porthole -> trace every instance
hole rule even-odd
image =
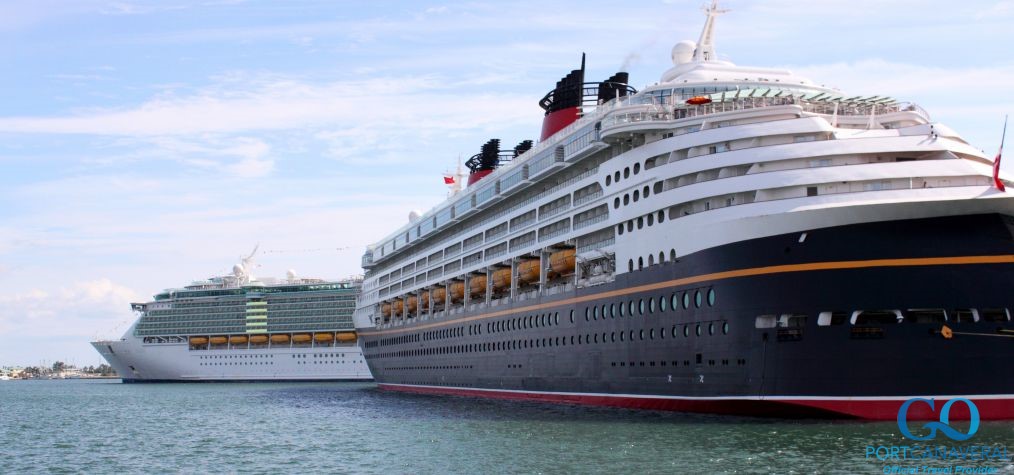
[[[619,334],[619,338],[622,343],[625,339],[624,336],[624,332],[622,331],[620,331]]]
[[[575,312],[572,308],[572,310],[570,310],[569,317],[570,323],[574,323],[574,316]]]
[[[629,260],[628,261],[628,272],[632,272],[633,270],[633,260],[631,259]]]
[[[671,307],[673,311],[677,310],[679,305],[678,296],[679,295],[675,292],[671,294],[670,299],[670,307]]]
[[[598,308],[597,306],[592,308],[592,318],[593,320],[597,320],[598,316]]]
[[[554,323],[555,325],[559,325],[559,314],[558,312],[554,312]]]
[[[684,337],[689,337],[689,325],[684,325],[683,328],[683,333]]]
[[[698,291],[695,291],[694,299],[695,307],[699,309],[702,303],[702,295],[699,289]]]
[[[722,333],[724,334],[728,334],[729,328],[729,324],[728,322],[724,322],[722,328]]]
[[[598,342],[598,336],[597,334],[593,334],[593,342],[597,344]]]
[[[657,214],[657,222],[660,223],[664,222],[665,216],[664,212],[662,211],[658,211]]]
[[[653,255],[649,255],[648,260],[648,264],[649,266],[653,266],[655,264]]]
[[[708,324],[708,334],[710,335],[714,335],[714,324],[713,322]]]
[[[650,190],[649,186],[645,185],[642,190],[642,194],[644,198],[647,198],[650,194]]]
[[[639,270],[643,269],[644,265],[643,259],[644,258],[640,257],[638,259],[638,270]]]
[[[623,234],[625,230],[623,224],[618,224],[617,227],[617,232],[620,236],[621,235]]]
[[[655,309],[655,300],[653,299],[649,299],[648,302],[648,313],[654,313]]]
[[[633,172],[635,175],[639,173],[640,169],[640,163],[635,163],[633,168]]]
[[[623,178],[629,178],[630,172],[630,171],[629,167],[625,167],[623,171]]]
[[[639,299],[638,306],[638,315],[642,315],[644,314],[645,306],[644,301],[643,299]]]
[[[639,196],[640,196],[639,190],[634,190],[632,198],[633,202],[637,202],[639,200]]]
[[[612,177],[608,175],[607,175],[605,179],[605,185],[607,186],[611,185]]]
[[[648,216],[647,214],[647,224],[649,227],[653,225],[653,221],[654,221],[653,215],[649,214]]]
[[[633,226],[634,226],[633,220],[631,220],[626,223],[627,227],[627,231],[629,232],[633,230]]]
[[[611,332],[610,335],[610,342],[615,342],[616,340],[616,336],[615,332]]]
[[[677,336],[677,326],[675,325],[673,325],[671,329],[671,336],[674,338],[678,337]]]
[[[696,336],[701,336],[701,326],[700,324],[696,324],[695,328],[695,332]]]
[[[587,306],[584,310],[584,317],[587,323],[588,320],[589,321],[590,310]]]
[[[641,330],[639,330],[639,338],[640,340],[644,340],[644,333],[643,329]]]
[[[623,205],[629,205],[630,201],[630,196],[627,194],[626,193],[623,197]]]
[[[675,249],[671,249],[670,252],[670,261],[675,261],[677,256],[676,257],[676,253]]]
[[[615,209],[619,208],[620,204],[620,198],[618,197],[617,196],[614,200],[614,209]]]
[[[620,179],[620,171],[616,171],[614,174],[614,182],[618,182]]]
[[[615,318],[616,316],[616,311],[615,304],[610,304],[609,307],[609,314],[610,318]]]
[[[634,302],[635,301],[632,300],[628,301],[628,315],[632,317],[633,317],[635,312],[634,308]]]
[[[601,309],[601,317],[604,319],[606,319],[608,314],[607,313],[608,308],[606,304],[602,304]]]
[[[690,305],[690,293],[688,292],[684,292],[682,296],[682,305],[684,309],[689,309]]]
[[[644,220],[643,217],[638,217],[637,220],[637,229],[642,229],[644,224]]]
[[[716,296],[715,290],[713,288],[708,290],[707,298],[708,306],[712,306],[715,304]]]
[[[655,332],[653,328],[649,330],[649,339],[653,340],[655,336]]]
[[[667,300],[664,296],[660,296],[658,300],[659,308],[660,312],[666,312]]]

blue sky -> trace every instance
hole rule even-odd
[[[680,39],[696,39],[703,21],[699,1],[568,2],[220,1],[0,1],[0,290],[0,364],[33,364],[58,358],[88,365],[102,362],[86,343],[95,336],[118,337],[132,318],[128,302],[145,300],[159,290],[227,271],[240,255],[261,243],[260,276],[282,276],[290,267],[302,275],[336,278],[356,273],[363,248],[403,223],[411,209],[428,209],[446,196],[440,174],[494,136],[509,144],[537,136],[542,114],[536,102],[588,52],[588,80],[603,79],[627,64],[635,88],[654,83],[669,66],[669,49]],[[1014,110],[1014,1],[872,1],[729,0],[722,5],[733,10],[718,19],[716,41],[719,56],[739,64],[789,68],[820,83],[858,94],[883,94],[918,103],[991,156],[998,148],[1003,115]]]

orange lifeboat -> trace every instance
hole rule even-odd
[[[340,342],[349,342],[356,341],[357,337],[356,333],[352,332],[338,332],[337,335],[337,340]]]
[[[311,335],[307,334],[297,334],[293,335],[292,340],[295,343],[307,343],[311,341]]]
[[[452,302],[460,301],[464,295],[464,283],[459,281],[460,282],[455,282],[450,285],[450,298]]]
[[[539,281],[541,273],[540,261],[537,259],[529,259],[531,260],[526,260],[518,264],[518,279],[520,284],[530,284]]]
[[[566,275],[574,272],[576,260],[576,253],[575,249],[567,249],[555,252],[550,255],[550,268],[556,275]]]
[[[394,314],[397,315],[401,315],[403,312],[404,304],[402,299],[397,299],[395,300],[394,300],[392,305],[393,305],[392,309]]]
[[[695,96],[686,100],[686,103],[690,105],[701,105],[710,103],[713,101],[709,97],[703,96]]]
[[[199,345],[205,345],[209,342],[207,337],[190,337],[189,342],[192,345],[198,346]]]
[[[474,298],[477,297],[481,297],[485,296],[487,284],[487,277],[483,275],[478,276],[472,276],[469,280],[470,297]]]
[[[240,344],[246,344],[249,340],[247,336],[243,335],[234,335],[229,338],[230,345],[231,344],[235,345]]]
[[[392,308],[392,305],[389,303],[385,303],[381,305],[381,312],[383,317],[386,318],[390,317]]]
[[[270,336],[271,343],[276,344],[284,344],[289,342],[289,336],[284,334],[276,334]]]
[[[429,299],[430,293],[429,291],[425,291],[421,293],[420,298],[420,305],[424,310],[429,308]]]
[[[434,304],[443,304],[446,298],[446,289],[442,287],[439,287],[432,290],[432,296]]]
[[[218,345],[225,344],[228,342],[228,338],[224,336],[214,336],[210,338],[210,343],[213,345]]]
[[[417,309],[418,305],[418,301],[417,297],[413,295],[407,298],[407,309],[408,313],[414,313]]]
[[[314,335],[314,340],[318,343],[331,343],[334,339],[334,335],[330,333],[318,333]]]
[[[250,336],[250,343],[255,344],[263,344],[268,342],[268,336],[266,335],[252,335],[254,336]]]
[[[503,290],[510,287],[512,278],[512,268],[503,268],[493,272],[492,275],[493,287],[497,290]]]

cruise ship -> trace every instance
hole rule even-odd
[[[291,269],[284,280],[256,279],[251,273],[254,267],[252,253],[233,269],[233,274],[197,282],[179,289],[169,289],[155,296],[152,302],[131,304],[139,317],[119,340],[92,342],[93,346],[117,372],[125,383],[143,382],[280,381],[370,381],[372,377],[358,345],[351,316],[362,285],[361,278],[333,281],[298,277]]]
[[[780,69],[739,66],[717,57],[714,30],[720,9],[710,4],[699,40],[677,42],[659,82],[636,92],[623,71],[601,82],[586,82],[584,65],[565,76],[539,103],[545,111],[540,139],[504,151],[493,139],[468,161],[468,186],[369,247],[362,258],[365,277],[355,319],[364,355],[380,388],[399,391],[681,411],[764,416],[893,419],[908,398],[969,398],[983,419],[1014,419],[1014,194],[999,164],[916,104],[881,95],[854,96]],[[908,419],[938,419],[927,403],[909,407]],[[954,405],[950,419],[972,418],[966,405]]]

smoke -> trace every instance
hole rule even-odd
[[[625,57],[618,71],[629,71],[629,67],[633,64],[641,59],[641,54],[638,52],[629,52]]]

